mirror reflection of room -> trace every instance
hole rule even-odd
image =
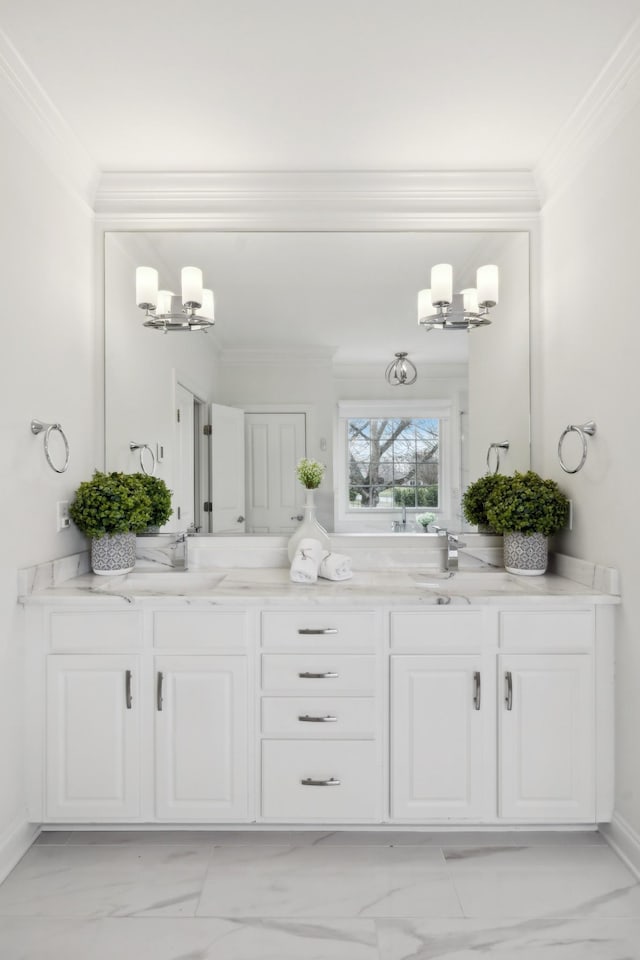
[[[129,449],[132,441],[148,445],[154,455],[154,470],[173,491],[174,514],[163,531],[291,535],[300,521],[304,496],[294,469],[302,456],[314,457],[328,467],[316,494],[318,520],[331,532],[421,532],[419,517],[432,514],[434,524],[457,530],[465,527],[459,502],[467,484],[486,472],[489,445],[508,439],[501,472],[529,468],[529,239],[526,233],[423,232],[367,233],[108,233],[105,239],[106,468],[130,472],[137,468],[137,451]],[[432,266],[450,262],[455,293],[474,285],[478,266],[489,263],[499,268],[500,296],[488,325],[469,330],[427,330],[418,324],[418,292],[429,286]],[[136,303],[136,268],[150,265],[179,306],[183,266],[198,265],[216,303],[206,309],[216,322],[206,331],[163,332],[148,326]],[[399,353],[405,354],[416,380],[395,383],[384,375]]]

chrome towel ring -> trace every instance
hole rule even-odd
[[[31,432],[36,436],[44,431],[44,450],[46,459],[50,467],[57,473],[64,473],[68,468],[70,457],[70,450],[68,440],[60,424],[61,423],[45,423],[37,419],[33,419],[30,424]],[[52,432],[58,432],[61,436],[64,443],[65,453],[65,458],[62,466],[57,466],[52,460],[49,448],[50,439]]]
[[[156,463],[156,457],[150,445],[141,443],[136,443],[132,441],[129,445],[131,451],[135,450],[139,450],[139,460],[141,472],[148,476],[152,476],[155,475]],[[147,451],[151,459],[151,468],[149,471],[145,462],[145,451]]]
[[[558,442],[558,457],[563,471],[569,474],[574,474],[580,471],[584,465],[586,461],[588,451],[587,436],[593,436],[596,432],[596,424],[592,419],[582,424],[577,425],[573,424],[568,425],[563,431]],[[582,442],[582,454],[578,465],[574,468],[569,468],[563,459],[562,446],[567,435],[572,432],[576,432],[580,437]]]
[[[508,451],[510,445],[509,441],[500,442],[490,443],[487,451],[486,460],[487,469],[489,473],[493,472],[494,475],[498,474],[500,469],[500,450]],[[491,472],[491,456],[493,450],[495,453],[495,468]]]

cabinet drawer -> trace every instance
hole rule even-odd
[[[554,611],[530,610],[528,611],[503,611],[500,615],[500,645],[502,649],[516,651],[534,650],[552,652],[589,650],[592,644],[594,624],[592,612],[587,610],[581,611]]]
[[[262,701],[262,732],[267,735],[283,736],[296,734],[307,737],[320,738],[373,736],[376,728],[375,705],[376,701],[372,698],[360,697],[279,697],[265,697]]]
[[[375,670],[376,658],[372,656],[333,654],[301,654],[268,654],[262,656],[262,685],[264,690],[303,695],[320,695],[344,692],[369,694],[375,691]]]
[[[101,611],[93,612],[76,611],[74,612],[51,612],[50,624],[51,649],[55,652],[82,652],[99,651],[106,652],[128,650],[141,648],[143,642],[142,627],[142,619],[139,613],[120,611]]]
[[[470,652],[480,649],[482,642],[482,613],[478,611],[435,611],[399,612],[391,614],[391,645],[394,649],[401,648],[410,648],[424,652],[430,648],[448,652],[459,650]]]
[[[303,649],[311,647],[318,650],[340,648],[370,649],[374,647],[376,636],[376,615],[372,612],[295,611],[297,612],[266,612],[262,614],[262,644],[267,647],[294,647]]]
[[[376,744],[372,741],[274,741],[263,741],[262,754],[262,815],[267,818],[285,820],[373,820],[379,816],[379,766],[376,756]]]
[[[154,613],[154,646],[159,649],[177,649],[206,650],[220,648],[245,648],[247,643],[246,617],[244,613],[232,611],[190,611],[164,611]]]

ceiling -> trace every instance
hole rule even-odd
[[[29,0],[0,0],[0,26],[97,166],[103,170],[530,170],[562,127],[640,13],[638,0],[340,0]]]

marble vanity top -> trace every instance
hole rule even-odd
[[[352,607],[377,605],[394,606],[449,606],[533,604],[539,603],[565,605],[569,602],[619,603],[620,597],[597,583],[585,583],[552,573],[531,577],[513,575],[494,567],[485,567],[442,573],[428,568],[356,570],[352,579],[338,582],[319,580],[314,585],[290,582],[288,568],[237,568],[188,571],[135,571],[125,576],[107,577],[86,573],[30,593],[20,599],[27,604],[92,603],[156,605],[160,604],[212,606],[339,606]]]

